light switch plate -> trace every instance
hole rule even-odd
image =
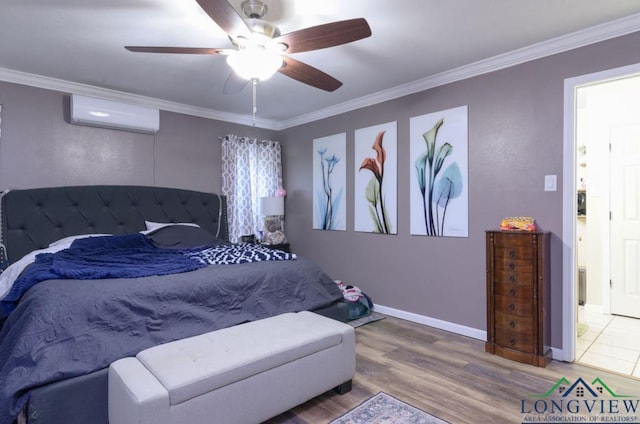
[[[557,175],[545,175],[544,186],[544,190],[547,191],[556,191],[557,189]]]

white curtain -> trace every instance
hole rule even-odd
[[[222,146],[222,194],[227,195],[230,241],[237,242],[242,235],[257,234],[263,228],[259,213],[259,199],[263,196],[274,196],[276,192],[282,185],[281,145],[276,141],[268,141],[234,135],[228,135],[221,138]]]

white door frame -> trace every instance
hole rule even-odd
[[[577,109],[576,104],[576,91],[578,87],[584,86],[633,75],[640,75],[640,63],[632,65],[565,79],[564,86],[563,183],[563,227],[562,240],[563,244],[562,299],[562,350],[553,358],[573,363],[575,359],[577,302],[576,283],[577,258],[576,250],[576,218],[577,214],[576,189],[576,146],[575,133]]]

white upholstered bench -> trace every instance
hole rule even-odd
[[[349,392],[355,371],[355,333],[351,326],[307,311],[296,313],[289,313],[204,334],[153,347],[141,352],[134,358],[125,358],[112,363],[109,370],[109,424],[204,424],[259,423],[288,410],[333,388],[340,393]]]

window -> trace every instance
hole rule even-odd
[[[242,235],[256,234],[262,227],[262,222],[259,215],[259,199],[263,196],[274,196],[276,192],[282,185],[281,145],[276,141],[260,141],[254,138],[242,137],[234,135],[228,135],[222,138],[222,192],[227,198],[230,241],[237,242]]]

